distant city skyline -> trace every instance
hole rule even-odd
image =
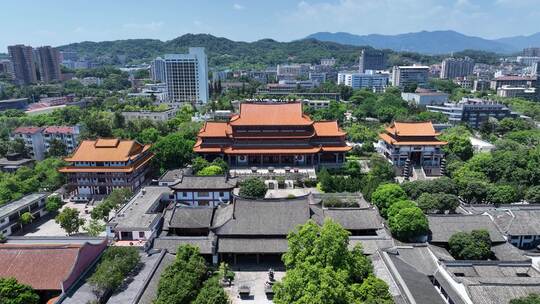
[[[268,37],[280,41],[296,40],[318,31],[347,32],[354,34],[396,34],[426,30],[454,30],[467,35],[491,39],[512,36],[532,34],[540,29],[540,10],[534,9],[538,0],[395,0],[391,1],[371,0],[334,0],[330,1],[314,0],[295,1],[285,0],[263,1],[231,0],[214,1],[206,0],[191,2],[160,0],[156,1],[128,0],[109,1],[99,0],[90,1],[84,0],[69,1],[52,0],[45,3],[35,1],[2,2],[0,53],[7,53],[7,46],[20,43],[36,47],[44,45],[56,46],[76,42],[144,38],[169,40],[187,33],[206,33],[239,41],[254,41]]]

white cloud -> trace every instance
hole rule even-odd
[[[130,23],[124,24],[121,26],[125,29],[141,30],[148,31],[154,31],[158,30],[162,28],[164,24],[164,22],[160,21],[159,22],[141,23]]]
[[[244,10],[245,8],[246,7],[242,5],[237,3],[234,3],[233,5],[233,9],[238,10]]]

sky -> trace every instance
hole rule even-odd
[[[21,0],[17,1],[2,1],[0,8],[0,52],[7,52],[7,45],[21,43],[34,46],[47,45],[55,46],[82,41],[99,41],[138,38],[169,40],[187,33],[206,33],[235,40],[248,41],[270,38],[280,41],[289,41],[302,38],[312,33],[321,31],[336,32],[349,32],[355,34],[395,34],[425,30],[454,30],[468,35],[492,38],[520,35],[528,35],[540,30],[540,0],[318,0],[152,0]]]

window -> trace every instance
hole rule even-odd
[[[145,232],[144,231],[140,231],[139,234],[139,238],[145,238]]]
[[[224,197],[225,195],[225,193],[224,192],[220,192],[219,195],[220,197]]]
[[[529,277],[529,274],[527,273],[516,273],[517,277]]]
[[[209,192],[198,192],[198,196],[205,196],[203,197],[209,196]]]

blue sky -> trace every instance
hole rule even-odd
[[[540,30],[540,0],[326,0],[212,0],[151,0],[19,0],[15,1],[3,1],[0,5],[0,52],[6,52],[7,45],[19,43],[37,46],[46,44],[56,46],[72,42],[109,40],[133,38],[152,38],[166,40],[188,33],[207,33],[236,40],[251,41],[266,38],[287,41],[302,38],[311,33],[319,31],[344,31],[356,34],[393,34],[423,30],[440,30],[451,29],[470,35],[492,38],[517,35],[528,35]]]

